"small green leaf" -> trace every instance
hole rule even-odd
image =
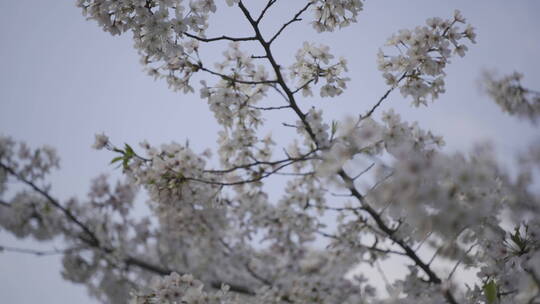
[[[135,153],[131,146],[130,145],[126,143],[125,146],[125,152],[126,156],[130,156],[130,157],[134,155],[135,155]]]
[[[111,164],[113,164],[123,159],[125,157],[121,156],[120,156],[113,158],[110,163]]]
[[[128,165],[130,158],[130,157],[125,156],[127,157],[123,158],[123,168],[127,170],[128,169]]]
[[[496,283],[492,280],[491,280],[486,284],[484,286],[484,292],[486,299],[487,303],[490,304],[495,303],[497,299],[497,290],[498,288]]]
[[[331,129],[331,133],[332,137],[336,134],[338,126],[338,122],[334,120],[332,122]]]
[[[44,213],[47,214],[51,212],[52,210],[49,204],[45,204],[43,210]]]

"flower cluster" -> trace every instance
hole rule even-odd
[[[217,121],[224,128],[219,134],[218,142],[220,146],[219,151],[220,159],[223,165],[229,167],[236,165],[241,165],[251,162],[255,159],[267,160],[270,155],[271,138],[260,140],[256,137],[257,129],[263,122],[261,111],[256,105],[266,94],[269,88],[268,84],[273,82],[263,65],[255,65],[251,56],[241,50],[239,43],[230,43],[229,48],[223,53],[224,61],[214,64],[221,75],[221,80],[213,86],[208,86],[206,82],[202,80],[201,97],[206,99]],[[262,142],[263,147],[256,147]]]
[[[64,202],[53,197],[49,192],[50,186],[44,182],[51,170],[59,166],[59,159],[51,148],[45,147],[31,150],[25,143],[18,143],[7,137],[1,137],[0,142],[0,174],[2,184],[15,181],[25,184],[28,188],[9,193],[1,193],[0,204],[0,228],[9,232],[19,238],[31,237],[43,241],[62,237],[66,248],[57,252],[63,254],[63,263],[62,276],[66,279],[74,282],[87,284],[91,292],[101,300],[113,303],[124,301],[127,297],[128,279],[114,267],[126,267],[137,260],[136,255],[146,256],[148,249],[149,223],[147,219],[135,219],[130,217],[135,195],[135,187],[130,183],[117,183],[115,187],[111,186],[103,175],[92,181],[87,201],[71,199]],[[148,276],[142,273],[138,279],[143,283]],[[39,255],[47,253],[35,252]]]
[[[419,127],[417,123],[410,124],[402,121],[399,115],[392,110],[390,110],[382,114],[382,119],[385,124],[380,124],[371,118],[366,117],[358,119],[348,118],[343,123],[338,126],[337,136],[333,141],[330,149],[326,150],[323,155],[323,161],[317,169],[318,173],[322,176],[330,176],[340,170],[345,164],[355,156],[359,154],[370,156],[374,156],[379,155],[383,152],[383,148],[392,155],[398,158],[402,157],[413,151],[428,156],[434,152],[436,148],[444,144],[442,137],[433,135],[430,131],[425,131]]]
[[[345,27],[356,21],[356,17],[363,7],[363,2],[360,0],[317,0],[313,1],[314,5],[315,21],[312,22],[313,27],[318,32],[333,31],[338,27],[340,28]]]
[[[38,149],[32,150],[23,142],[17,144],[12,138],[1,136],[0,139],[0,160],[3,165],[17,171],[20,177],[26,179],[33,181],[41,181],[54,169],[59,169],[59,158],[56,153],[55,149],[49,146],[44,146]],[[5,168],[0,167],[0,176],[6,176]],[[0,185],[2,185],[5,180],[0,179]]]
[[[0,227],[9,231],[19,238],[31,236],[38,240],[50,240],[61,232],[65,227],[60,213],[49,206],[47,206],[43,199],[31,193],[23,192],[14,196],[9,203],[9,206],[0,205]]]
[[[373,156],[379,154],[382,150],[384,142],[384,127],[370,118],[356,119],[350,117],[337,126],[337,136],[332,143],[331,147],[322,154],[322,161],[317,168],[317,174],[322,177],[329,177],[335,175],[349,161],[353,159],[356,155],[361,154]]]
[[[346,60],[342,58],[336,64],[330,64],[330,60],[334,58],[328,46],[322,45],[317,46],[312,43],[304,42],[303,47],[297,51],[296,58],[296,62],[290,67],[291,73],[291,77],[298,80],[299,91],[301,89],[304,96],[313,96],[310,85],[318,83],[320,79],[324,79],[325,83],[320,89],[320,97],[334,97],[341,94],[346,87],[346,83],[350,78],[340,76],[343,72],[347,71],[347,64]]]
[[[311,135],[302,120],[297,121],[297,131],[301,134],[303,134],[305,139],[305,143],[308,147],[312,145],[312,143],[319,147],[327,147],[330,142],[330,133],[329,135],[330,128],[328,124],[324,123],[321,110],[316,110],[315,108],[311,108],[304,118],[310,128]],[[311,137],[313,134],[314,138]]]
[[[106,147],[109,142],[109,138],[103,133],[101,134],[95,134],[95,141],[91,148],[93,148],[97,150],[100,150]]]
[[[540,115],[540,92],[535,92],[521,86],[522,74],[515,72],[509,75],[499,78],[487,72],[484,75],[484,85],[487,93],[500,107],[505,112],[520,117],[525,118],[535,123]]]
[[[78,0],[77,5],[83,9],[83,14],[96,21],[106,31],[114,35],[118,35],[131,30],[135,43],[135,47],[142,57],[142,62],[148,66],[148,73],[156,77],[165,78],[172,88],[186,92],[194,91],[189,82],[193,74],[198,71],[197,61],[191,57],[198,51],[198,38],[203,38],[208,25],[207,21],[210,14],[216,11],[216,6],[213,0],[199,0],[186,3],[181,0],[125,0],[121,1],[101,0]]]
[[[386,125],[384,133],[384,141],[385,149],[391,154],[399,158],[399,155],[403,156],[412,151],[420,152],[427,156],[435,151],[435,149],[444,145],[444,141],[441,136],[437,136],[428,131],[421,129],[416,122],[411,124],[408,123],[401,120],[400,115],[395,113],[392,109],[383,113],[382,118]]]
[[[394,219],[404,221],[410,225],[402,235],[419,240],[431,231],[450,239],[464,229],[483,225],[487,218],[498,216],[505,196],[501,195],[500,182],[492,177],[500,176],[499,170],[485,149],[468,159],[461,155],[447,156],[440,153],[433,153],[428,156],[416,153],[401,154],[393,169],[392,177],[383,185],[371,193],[371,201],[384,205],[389,205],[388,212]],[[381,172],[380,180],[386,176],[387,172]]]
[[[130,304],[151,304],[156,303],[171,304],[175,303],[196,304],[204,303],[207,304],[212,304],[241,303],[236,301],[231,300],[228,293],[228,286],[222,286],[221,290],[211,293],[207,292],[203,289],[204,285],[201,281],[197,280],[191,275],[181,275],[173,273],[157,281],[152,288],[151,292],[144,294],[136,294],[132,296]]]
[[[401,30],[387,41],[387,46],[394,47],[398,50],[398,55],[389,55],[380,50],[378,54],[378,64],[388,85],[395,87],[399,86],[403,97],[412,96],[414,106],[427,105],[427,97],[431,96],[432,100],[436,99],[444,90],[444,70],[454,52],[463,57],[468,48],[462,40],[467,39],[474,43],[476,35],[472,26],[468,25],[464,30],[459,28],[458,24],[464,24],[465,20],[459,11],[455,11],[454,18],[445,20],[438,18],[427,19],[425,26],[418,27],[413,30]]]
[[[205,156],[195,154],[189,147],[174,143],[167,145],[162,145],[161,150],[151,146],[144,141],[141,145],[146,151],[148,159],[134,158],[130,163],[127,172],[133,179],[136,184],[145,186],[152,200],[163,204],[172,205],[176,205],[180,202],[200,207],[208,207],[213,206],[216,201],[216,195],[218,190],[210,184],[213,180],[211,175],[205,173]]]
[[[206,100],[220,127],[216,160],[208,150],[198,154],[187,144],[170,143],[156,147],[143,141],[141,155],[126,143],[124,148],[115,147],[105,134],[96,135],[93,147],[118,153],[111,163],[118,163],[128,179],[113,186],[103,174],[92,181],[87,199],[54,199],[44,178],[60,162],[51,148],[32,149],[0,136],[0,227],[17,236],[48,240],[62,235],[64,242],[62,276],[69,281],[86,284],[92,295],[102,302],[143,304],[212,303],[216,304],[357,303],[534,303],[540,296],[540,211],[538,195],[531,190],[535,184],[533,169],[540,165],[540,148],[534,145],[522,159],[517,175],[507,173],[498,165],[489,146],[478,147],[471,155],[441,153],[442,138],[401,119],[393,110],[383,113],[381,123],[372,115],[389,93],[397,87],[418,106],[444,92],[444,70],[453,53],[463,56],[467,49],[464,40],[476,41],[473,29],[457,11],[452,19],[430,18],[425,26],[400,31],[388,41],[388,46],[397,48],[394,56],[379,52],[379,66],[391,88],[367,114],[341,122],[324,120],[320,108],[303,109],[294,96],[301,91],[308,97],[320,80],[320,97],[334,97],[342,93],[348,80],[346,60],[335,60],[328,47],[305,42],[289,70],[298,88],[290,87],[272,53],[271,42],[311,7],[316,11],[313,26],[321,33],[353,23],[364,2],[357,0],[311,0],[268,41],[261,22],[277,1],[268,0],[257,18],[240,0],[225,0],[230,7],[236,3],[255,33],[250,37],[205,36],[209,16],[218,9],[214,0],[77,0],[84,13],[113,35],[132,31],[136,46],[150,74],[167,80],[173,89],[192,92],[191,79],[198,72],[217,77],[215,81],[201,81],[200,97]],[[507,112],[536,120],[538,95],[521,87],[519,73],[500,80],[488,78],[488,91]],[[406,277],[387,282],[389,297],[379,296],[363,274],[347,275],[359,262],[372,265],[397,254],[410,262]],[[280,158],[273,157],[274,139],[263,133],[267,111],[289,109],[297,123],[284,125],[298,130]],[[210,64],[200,57],[199,44],[217,41],[231,41],[220,63]],[[455,287],[451,275],[460,266],[477,268],[478,281],[473,288]],[[136,215],[135,192],[142,187],[148,194],[149,217]],[[435,261],[438,256],[455,264],[453,272],[443,278]],[[274,92],[285,103],[261,106],[259,101]],[[264,53],[246,52],[242,47],[244,42],[257,43]],[[6,187],[16,179],[26,188],[13,192]],[[268,192],[277,185],[283,189],[283,195],[275,197]],[[432,260],[423,257],[434,249]],[[162,277],[151,284],[153,274]]]
[[[538,236],[540,232],[540,223],[537,219],[533,219],[524,225],[517,226],[510,232],[498,227],[494,229],[477,243],[480,247],[476,256],[483,261],[480,270],[477,275],[483,283],[483,290],[477,289],[470,289],[467,295],[471,303],[477,303],[477,299],[481,299],[491,293],[490,297],[501,301],[508,300],[517,304],[532,303],[539,299],[540,289],[536,281],[540,272],[540,240]]]

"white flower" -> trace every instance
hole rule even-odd
[[[377,55],[379,68],[382,72],[387,84],[394,87],[399,85],[401,94],[405,97],[409,96],[413,97],[413,106],[427,105],[427,98],[436,99],[444,90],[444,79],[445,73],[444,69],[449,62],[452,52],[463,57],[469,48],[460,41],[467,39],[474,43],[476,35],[472,26],[468,25],[465,30],[460,29],[456,23],[463,23],[466,21],[457,10],[453,19],[443,20],[439,18],[431,18],[426,21],[427,26],[420,26],[412,30],[401,30],[389,38],[386,45],[399,50],[398,54],[390,55],[380,51]]]
[[[93,148],[97,150],[101,150],[102,149],[108,144],[109,140],[109,138],[105,135],[103,133],[101,134],[95,134],[95,141],[91,148]]]

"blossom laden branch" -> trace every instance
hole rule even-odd
[[[85,285],[104,302],[125,303],[128,290],[139,289],[133,299],[145,303],[162,302],[203,303],[351,303],[406,302],[490,303],[501,298],[532,303],[540,293],[538,270],[540,223],[529,215],[538,213],[536,196],[527,189],[532,185],[531,169],[540,159],[533,148],[524,160],[516,182],[499,167],[486,149],[470,157],[446,155],[438,149],[444,142],[442,138],[420,128],[417,123],[404,122],[392,109],[383,113],[380,123],[372,117],[396,87],[418,107],[444,92],[445,67],[453,53],[463,57],[468,48],[464,40],[475,43],[475,31],[457,11],[451,19],[432,18],[424,26],[398,32],[387,43],[398,53],[380,52],[378,61],[389,88],[365,114],[339,121],[326,121],[321,107],[303,109],[301,97],[312,97],[311,88],[320,85],[320,97],[336,97],[343,92],[349,79],[341,75],[348,70],[346,59],[335,60],[328,46],[305,42],[287,73],[273,51],[275,41],[312,9],[315,16],[312,25],[318,32],[332,31],[354,22],[364,3],[359,0],[311,0],[303,3],[294,16],[266,38],[261,20],[268,18],[277,0],[261,2],[262,11],[254,15],[241,0],[226,0],[226,4],[238,8],[254,33],[243,38],[226,35],[207,38],[208,21],[218,8],[214,0],[126,0],[78,0],[78,5],[105,30],[114,35],[130,31],[150,75],[167,80],[172,89],[194,93],[193,76],[211,74],[212,83],[202,80],[199,91],[222,128],[218,135],[218,169],[211,169],[214,160],[210,149],[198,154],[187,144],[169,143],[159,147],[141,143],[146,153],[140,155],[130,146],[115,148],[104,134],[97,134],[94,148],[114,151],[128,181],[117,186],[114,191],[102,177],[93,181],[87,205],[73,199],[56,207],[46,195],[50,189],[38,186],[57,158],[41,158],[22,147],[18,153],[31,164],[18,168],[11,142],[0,139],[0,161],[13,170],[32,191],[23,191],[7,202],[0,200],[0,208],[15,219],[19,217],[29,223],[19,223],[0,213],[0,224],[18,236],[39,235],[36,228],[45,227],[44,238],[63,234],[68,242],[89,247],[84,253],[64,252],[64,277]],[[349,281],[343,275],[366,259],[372,264],[395,254],[413,262],[405,279],[392,282],[396,298],[378,299],[374,288],[361,275]],[[455,262],[452,275],[461,264],[478,268],[481,284],[469,290],[450,288],[452,274],[444,281],[436,271],[436,263],[443,257]],[[261,134],[271,129],[272,111],[291,109],[295,122],[281,124],[298,133],[284,150],[285,157],[273,157],[274,137]],[[147,191],[150,216],[139,220],[131,215],[135,186]],[[230,43],[212,70],[201,50],[222,40]],[[282,197],[275,198],[265,189],[267,178],[280,175],[286,183]],[[535,93],[510,80],[499,90],[530,99]],[[527,223],[508,233],[500,222],[504,211],[514,221]],[[258,103],[270,93],[277,93],[287,104]],[[10,172],[0,167],[0,194],[4,193]],[[478,261],[462,261],[473,243]],[[323,250],[312,247],[322,237],[331,243]],[[335,216],[335,232],[326,226],[327,215]],[[436,249],[432,262],[421,258],[428,249]],[[245,42],[256,42],[257,50],[244,51]],[[156,285],[150,284],[150,273],[163,276]],[[83,227],[96,236],[94,242]]]
[[[377,211],[372,208],[366,201],[363,195],[359,192],[357,190],[354,185],[354,181],[349,177],[345,171],[341,170],[339,174],[349,189],[352,195],[357,198],[362,205],[363,209],[368,212],[377,225],[387,236],[404,250],[406,255],[415,262],[415,264],[423,270],[429,278],[429,281],[438,285],[442,284],[442,280],[433,272],[428,264],[424,263],[411,247],[402,240],[397,238],[395,235],[395,231],[386,225]],[[458,303],[452,294],[450,290],[443,291],[445,297],[449,303],[454,304]]]
[[[23,177],[18,173],[10,167],[0,162],[0,169],[4,170],[13,176],[20,181],[25,184],[45,198],[51,205],[58,209],[71,221],[82,230],[88,239],[84,238],[90,245],[98,247],[100,246],[100,242],[94,233],[79,219],[68,209],[63,206],[56,200],[46,191],[42,189],[32,182]]]

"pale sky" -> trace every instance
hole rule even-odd
[[[186,95],[170,91],[164,81],[155,81],[143,72],[129,35],[113,37],[103,32],[94,22],[86,21],[73,0],[18,0],[0,1],[0,134],[26,141],[32,146],[47,144],[56,147],[62,160],[60,170],[52,175],[53,194],[63,199],[73,196],[84,197],[88,191],[89,180],[101,173],[111,173],[115,170],[107,164],[114,155],[90,149],[95,133],[105,132],[116,143],[137,143],[145,139],[154,144],[189,140],[197,150],[215,147],[217,127],[204,101],[200,100],[198,94]],[[463,58],[456,57],[447,70],[447,93],[427,108],[414,109],[396,92],[390,96],[383,108],[393,107],[407,120],[418,121],[422,127],[444,136],[448,151],[466,150],[481,141],[492,141],[497,148],[501,159],[508,160],[537,136],[539,130],[504,114],[478,90],[477,81],[483,69],[497,69],[501,74],[516,71],[524,72],[526,85],[540,89],[540,33],[540,1],[467,0],[451,1],[416,0],[412,1],[381,0],[367,2],[358,23],[336,33],[316,34],[307,25],[299,25],[286,32],[276,45],[275,54],[287,66],[303,41],[315,41],[329,45],[336,56],[348,58],[351,81],[345,94],[335,99],[315,99],[300,105],[307,109],[310,105],[322,106],[330,117],[340,118],[365,112],[386,90],[383,78],[376,68],[376,52],[390,35],[400,29],[422,25],[428,17],[450,17],[457,7],[477,30],[477,44],[469,46],[469,53]],[[5,252],[0,254],[0,296],[5,303],[96,303],[88,297],[84,288],[64,281],[60,275],[60,258],[56,256],[40,257]],[[232,10],[227,9],[211,20],[213,33],[250,33]],[[52,248],[51,244],[17,240],[0,230],[0,245],[47,249]],[[285,4],[270,12],[268,26],[274,28],[293,13],[290,2],[282,0]],[[279,140],[287,137],[287,129],[275,129],[274,136]],[[220,56],[221,48],[215,48],[207,53],[210,57]],[[271,116],[278,124],[288,117]]]

